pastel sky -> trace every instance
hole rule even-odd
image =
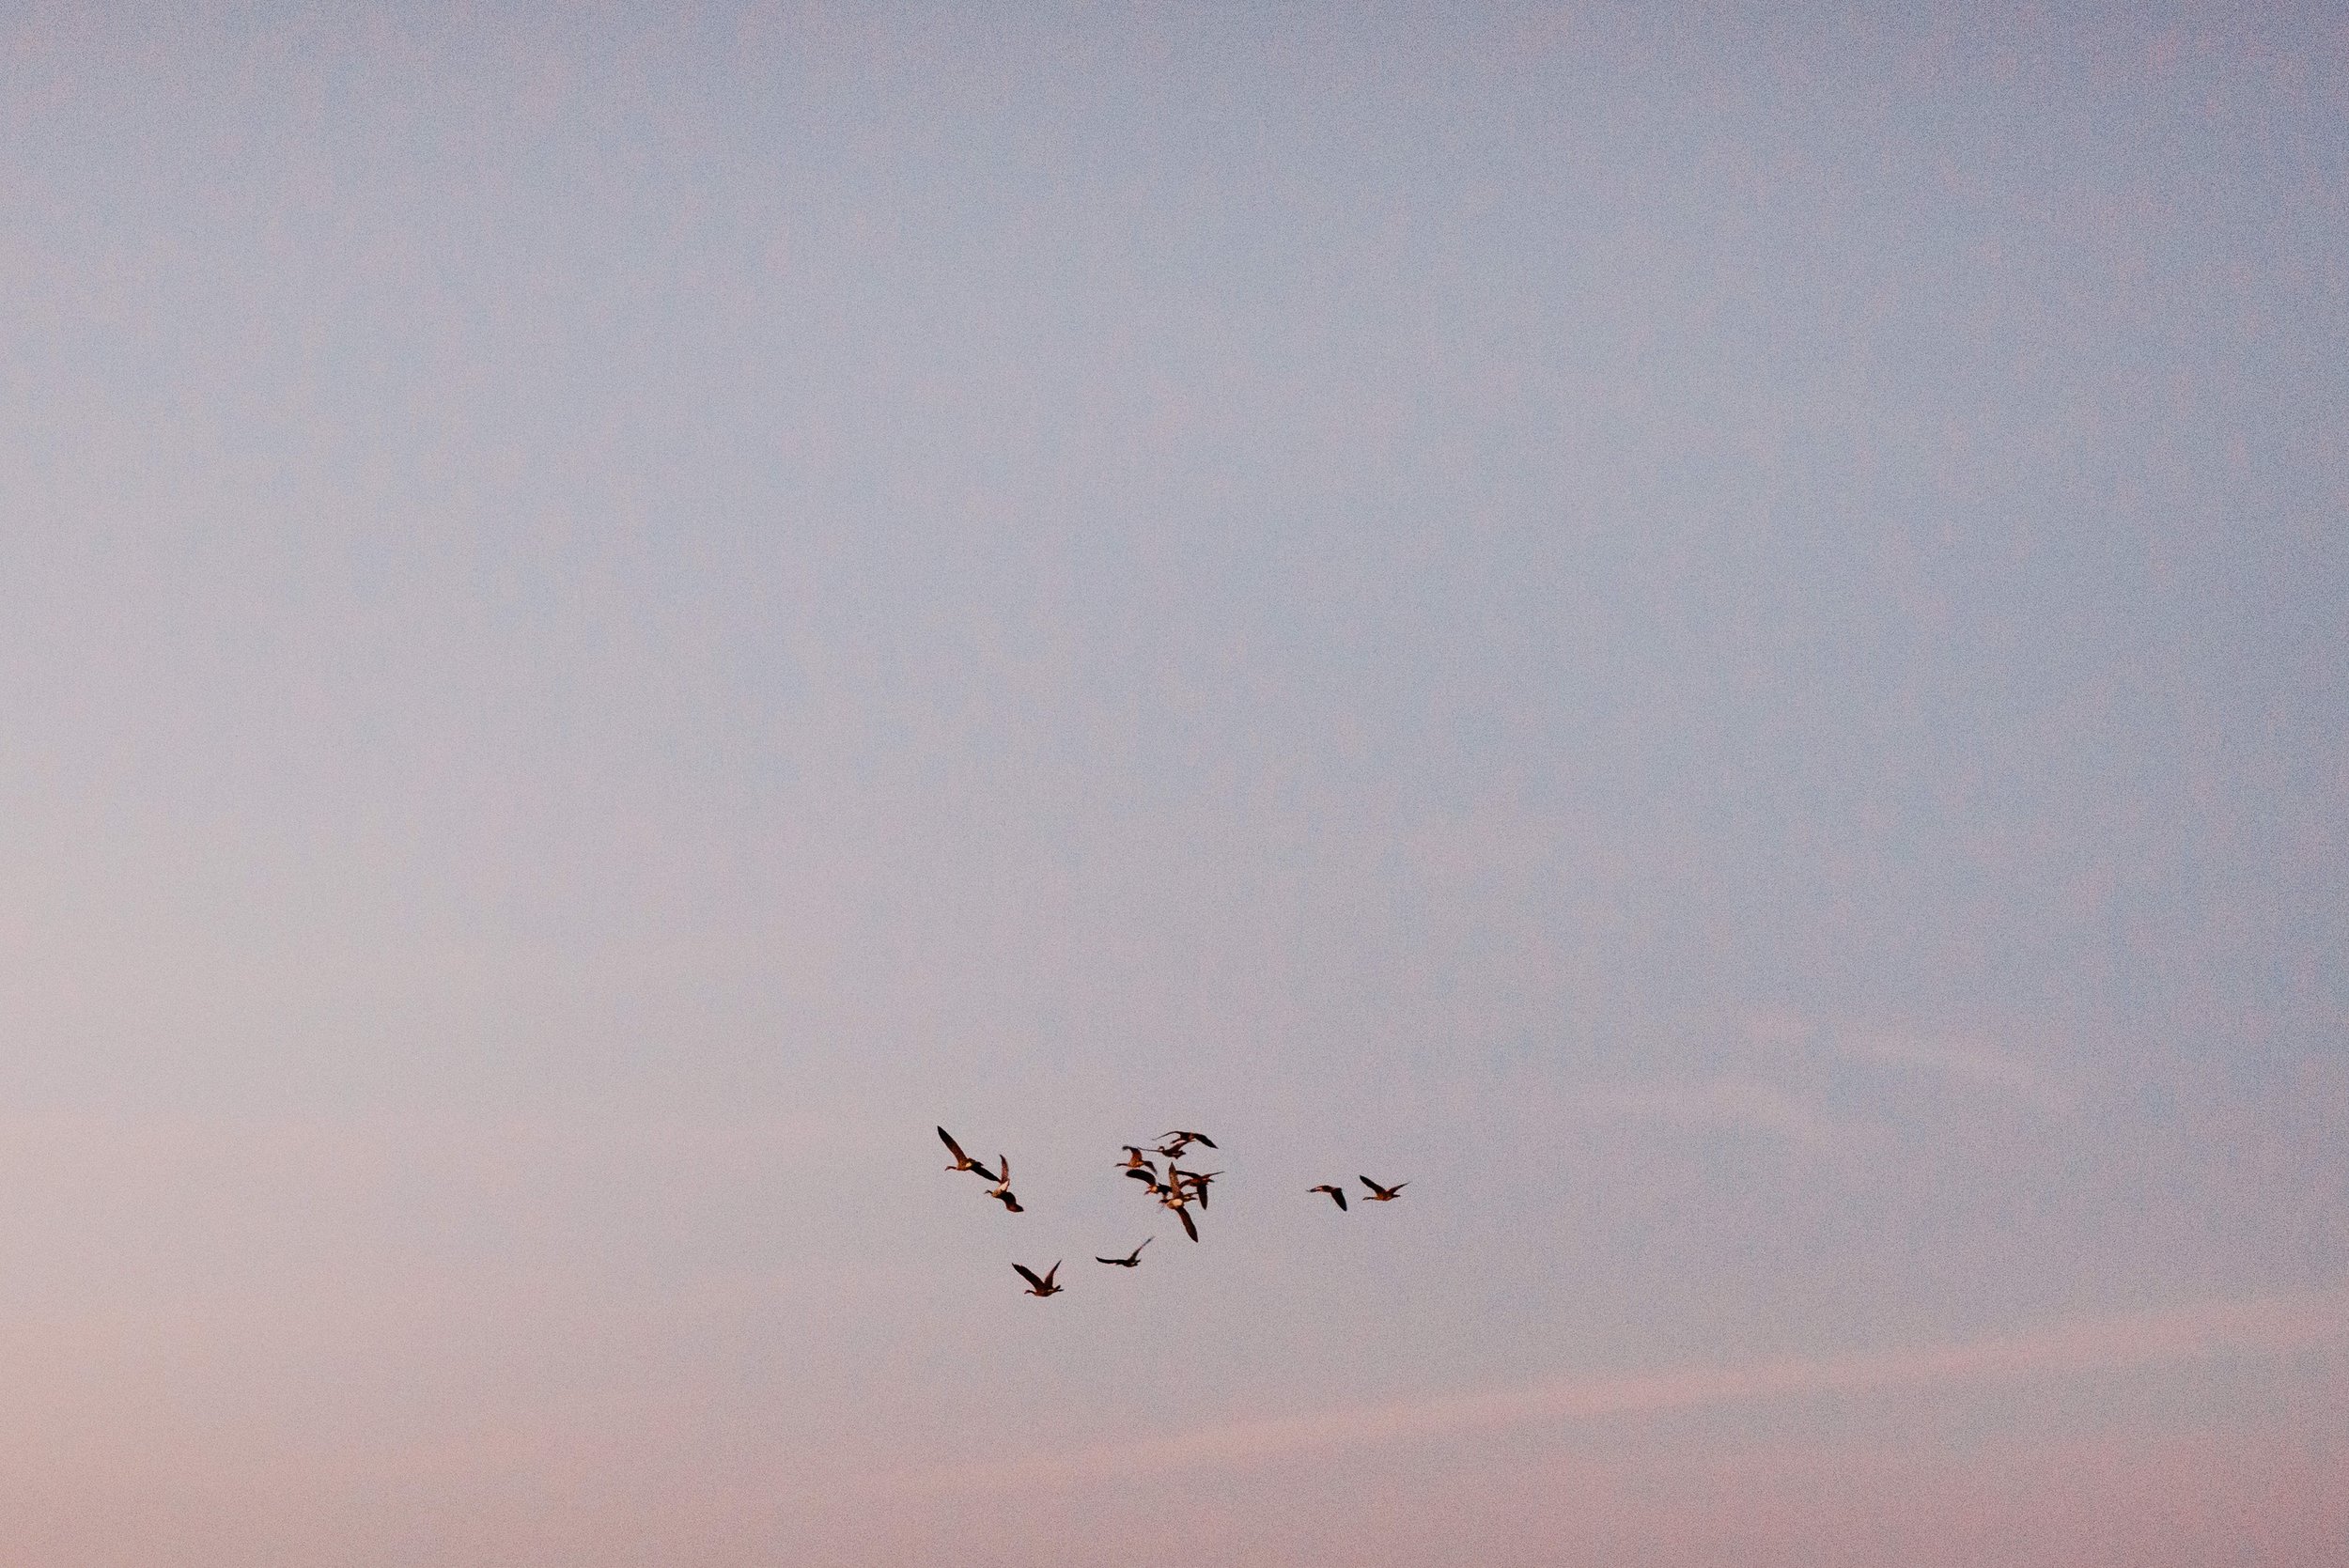
[[[0,29],[0,1554],[22,1568],[1079,1564],[2332,1566],[2349,1529],[2349,35],[2334,6],[232,5],[12,7]],[[1112,1170],[1120,1142],[1203,1127],[1225,1172],[1193,1246]],[[944,1169],[937,1124],[1016,1167],[1020,1216]],[[1343,1215],[1306,1188],[1362,1174],[1409,1189]],[[1065,1296],[1028,1299],[1009,1265],[1061,1259]]]

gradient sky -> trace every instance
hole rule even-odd
[[[694,1564],[1967,1565],[2337,1564],[2349,1509],[2349,30],[2329,6],[1824,8],[1606,6],[343,7],[29,5],[0,19],[0,1506],[22,1568]],[[1195,1248],[1113,1174],[1116,1144],[1180,1125],[1213,1132],[1227,1173]],[[1024,1216],[942,1171],[937,1123],[1016,1165]],[[1339,1216],[1307,1186],[1408,1178],[1405,1201]],[[1066,1258],[1065,1296],[1028,1300],[1007,1265]],[[1132,1273],[1089,1262],[1159,1236]]]

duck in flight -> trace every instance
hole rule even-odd
[[[956,1163],[946,1169],[952,1172],[972,1172],[990,1181],[998,1180],[996,1174],[967,1156],[953,1137],[941,1126],[937,1128],[938,1135],[954,1157]]]
[[[987,1196],[1003,1203],[1008,1212],[1016,1213],[1023,1212],[1022,1206],[1011,1191],[1009,1186],[1009,1166],[1007,1155],[999,1157],[1002,1173]]]
[[[1383,1187],[1367,1177],[1358,1175],[1358,1179],[1371,1191],[1366,1201],[1380,1202],[1392,1202],[1397,1197],[1402,1188],[1408,1186],[1408,1182],[1395,1184],[1392,1187]]]
[[[1346,1211],[1348,1205],[1346,1191],[1338,1186],[1328,1184],[1321,1184],[1309,1188],[1310,1192],[1326,1193],[1330,1197],[1341,1211]]]
[[[1065,1291],[1053,1281],[1060,1264],[1056,1261],[1055,1265],[1040,1279],[1025,1265],[1015,1263],[1013,1266],[1019,1275],[1029,1282],[1030,1288],[1023,1293],[1039,1297],[1046,1297]]]
[[[1129,1268],[1138,1267],[1140,1251],[1150,1243],[1148,1237],[1125,1258],[1110,1258],[1097,1257],[1097,1262],[1101,1264]]]

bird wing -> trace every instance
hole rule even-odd
[[[1178,1206],[1174,1209],[1190,1237],[1195,1242],[1199,1239],[1197,1229],[1185,1208]]]
[[[1138,1260],[1140,1251],[1148,1245],[1151,1238],[1145,1238],[1144,1242],[1139,1245],[1134,1250],[1132,1256]]]
[[[1056,1276],[1058,1267],[1062,1265],[1060,1261],[1056,1261],[1055,1265],[1048,1271],[1044,1282],[1048,1289],[1051,1287],[1052,1282]]]
[[[1141,1180],[1155,1188],[1157,1185],[1156,1170],[1129,1169],[1124,1172],[1128,1178]]]
[[[1193,1133],[1189,1136],[1202,1144],[1211,1149],[1215,1149],[1219,1146],[1209,1138],[1203,1134]]]
[[[1374,1193],[1383,1195],[1391,1189],[1383,1188],[1366,1176],[1358,1175],[1358,1179]]]
[[[967,1160],[967,1157],[957,1143],[941,1126],[937,1128],[938,1135],[958,1162]]]
[[[1007,1184],[1009,1179],[1009,1164],[1007,1156],[999,1156],[1000,1172],[996,1179],[1001,1183]]]
[[[1013,1265],[1016,1271],[1033,1286],[1041,1289],[1045,1282],[1023,1265],[1016,1263]]]

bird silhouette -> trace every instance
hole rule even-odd
[[[1212,1141],[1199,1133],[1177,1130],[1161,1135],[1163,1141],[1154,1152],[1171,1160],[1180,1158],[1190,1143],[1195,1141],[1212,1149],[1216,1147]]]
[[[1346,1210],[1348,1205],[1346,1192],[1342,1188],[1329,1184],[1321,1184],[1310,1188],[1309,1191],[1328,1194],[1341,1211]]]
[[[1060,1263],[1056,1261],[1055,1265],[1040,1279],[1025,1265],[1015,1263],[1013,1266],[1019,1275],[1029,1281],[1030,1288],[1023,1293],[1039,1297],[1047,1297],[1051,1295],[1061,1293],[1066,1288],[1057,1286],[1054,1281]]]
[[[1402,1188],[1410,1184],[1407,1182],[1395,1184],[1392,1187],[1383,1187],[1365,1176],[1357,1177],[1371,1192],[1366,1201],[1378,1202],[1392,1202],[1397,1197]]]
[[[1196,1197],[1203,1210],[1209,1205],[1207,1188],[1210,1182],[1223,1172],[1196,1172],[1174,1171],[1171,1173],[1178,1189],[1187,1188]]]
[[[1097,1257],[1097,1262],[1107,1265],[1129,1268],[1138,1267],[1140,1251],[1149,1244],[1149,1237],[1125,1258],[1110,1258]]]

